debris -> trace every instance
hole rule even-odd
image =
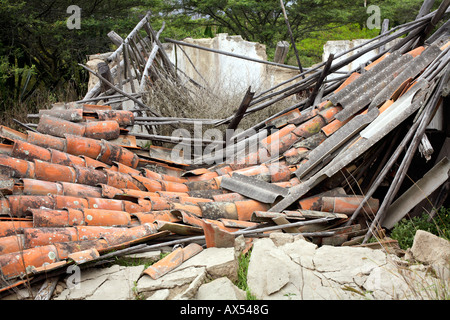
[[[0,171],[0,263],[1,293],[46,277],[50,280],[41,287],[51,293],[60,268],[98,262],[117,256],[144,252],[165,246],[176,246],[170,254],[145,270],[141,276],[157,279],[208,247],[232,247],[237,236],[242,236],[249,240],[268,237],[275,232],[296,235],[317,246],[364,246],[372,235],[381,235],[380,227],[390,228],[430,193],[445,183],[448,177],[447,157],[401,196],[397,197],[414,156],[424,154],[431,163],[439,147],[425,135],[427,126],[438,108],[448,101],[449,51],[448,23],[431,35],[431,30],[448,10],[448,1],[444,1],[436,11],[419,15],[415,21],[391,29],[347,52],[334,55],[316,67],[302,70],[295,77],[261,93],[247,91],[240,107],[226,119],[195,119],[162,115],[143,99],[145,90],[157,90],[156,81],[163,79],[176,83],[178,90],[194,90],[186,84],[194,82],[172,65],[146,15],[125,39],[114,38],[120,46],[108,59],[108,79],[86,68],[99,78],[99,82],[81,101],[69,103],[28,116],[33,123],[24,124],[25,133],[1,126]],[[199,123],[236,130],[242,118],[300,93],[308,93],[308,97],[237,134],[221,139],[182,138],[156,134],[159,128]],[[366,61],[362,68],[342,75],[339,69],[375,48],[384,48],[374,61]],[[270,292],[278,292],[290,279],[271,284]],[[145,139],[154,143],[145,149],[136,144],[137,139]],[[240,55],[214,50],[215,54],[229,55],[237,59],[250,59]],[[295,69],[302,68],[252,59],[257,62]],[[172,43],[206,49],[175,40],[165,39]],[[132,102],[133,109],[123,109],[123,101]],[[439,169],[441,180],[429,178]],[[385,44],[399,39],[392,48],[386,49]],[[131,92],[124,91],[125,84],[130,85]],[[350,51],[352,56],[339,60]],[[379,186],[387,182],[387,191]],[[135,126],[145,130],[136,133]]]

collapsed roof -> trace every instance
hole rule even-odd
[[[181,140],[156,134],[136,133],[131,130],[137,123],[150,129],[196,120],[164,117],[141,99],[142,91],[159,77],[170,77],[174,82],[181,78],[168,59],[161,43],[145,17],[109,58],[110,63],[119,62],[106,73],[95,73],[101,81],[84,99],[32,115],[37,123],[21,124],[26,128],[25,133],[1,126],[0,165],[1,170],[0,275],[3,292],[29,282],[37,282],[71,264],[87,265],[126,253],[146,251],[160,246],[204,241],[207,246],[228,246],[235,236],[258,237],[274,231],[298,233],[318,245],[364,245],[372,235],[380,236],[380,229],[390,229],[422,200],[447,182],[450,170],[448,158],[441,152],[432,167],[406,191],[401,188],[414,156],[425,150],[426,139],[425,130],[438,109],[448,102],[450,45],[448,33],[449,20],[433,33],[433,29],[448,12],[448,2],[444,1],[439,9],[408,23],[383,32],[363,45],[350,57],[335,63],[336,55],[316,67],[307,69],[294,78],[256,96],[248,90],[236,114],[213,122],[235,129],[243,117],[300,92],[311,92],[307,98],[226,141],[214,142],[224,147],[207,157],[195,157],[191,163],[169,157],[172,149],[153,146],[146,150],[136,145],[136,138],[175,144]],[[323,80],[364,53],[404,36],[400,41],[360,68],[329,82]],[[130,94],[122,90],[122,79],[139,80],[141,90],[134,88]],[[122,110],[113,106],[117,99],[134,101],[136,110]],[[151,276],[163,272],[154,268],[145,273]],[[148,35],[144,39],[139,30],[144,30]],[[166,39],[179,45],[184,42]]]

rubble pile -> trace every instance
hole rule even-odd
[[[411,22],[383,33],[349,58],[335,62],[332,57],[317,68],[305,70],[284,89],[274,88],[258,98],[248,93],[237,113],[216,123],[237,127],[240,118],[300,92],[310,92],[308,98],[250,128],[255,134],[248,136],[240,134],[227,141],[226,150],[231,152],[213,154],[215,165],[207,165],[209,158],[197,158],[191,163],[170,158],[171,148],[152,145],[148,151],[136,144],[137,138],[174,144],[180,141],[157,135],[153,129],[184,120],[167,119],[142,101],[139,89],[129,93],[123,91],[122,79],[139,80],[141,89],[150,86],[159,77],[166,76],[177,82],[180,77],[168,60],[161,43],[145,17],[122,43],[109,60],[117,65],[103,75],[94,71],[101,81],[86,97],[84,102],[73,102],[31,115],[35,123],[24,124],[24,133],[1,125],[0,166],[1,170],[0,265],[1,292],[56,276],[70,265],[89,266],[115,256],[146,251],[163,246],[177,246],[169,255],[144,271],[145,276],[157,279],[207,247],[231,247],[237,236],[244,235],[250,247],[253,238],[266,237],[272,232],[299,234],[316,246],[343,246],[364,245],[373,235],[382,242],[384,231],[391,228],[426,197],[447,182],[450,165],[446,156],[441,157],[416,185],[403,192],[399,192],[414,155],[425,150],[425,130],[436,112],[448,99],[450,45],[447,22],[433,33],[431,31],[448,11],[448,2],[444,1],[438,9]],[[324,79],[369,50],[397,39],[405,37],[357,70],[328,83]],[[134,101],[136,110],[123,110],[116,101]],[[137,123],[155,134],[134,133],[132,129]],[[142,124],[146,113],[151,113],[153,123]],[[387,181],[389,185],[381,194],[379,186]],[[145,30],[149,35],[145,40],[139,30]]]

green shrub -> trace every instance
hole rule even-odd
[[[398,241],[399,245],[402,249],[406,249],[412,246],[415,234],[417,230],[423,230],[448,240],[450,240],[450,208],[441,207],[433,218],[429,222],[429,215],[424,212],[421,216],[413,217],[409,219],[405,218],[397,223],[392,230],[390,237]]]

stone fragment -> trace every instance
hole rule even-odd
[[[431,265],[436,273],[442,280],[450,280],[450,241],[425,231],[417,229],[411,249],[411,253],[416,260],[425,264]]]
[[[196,296],[196,300],[246,300],[246,293],[242,290],[237,287],[226,277],[222,277],[214,280],[208,283],[203,284],[199,288]]]

